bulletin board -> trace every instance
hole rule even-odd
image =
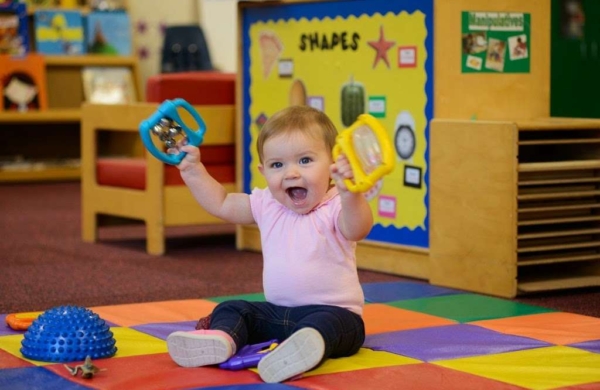
[[[433,0],[409,0],[398,2],[383,0],[341,0],[313,2],[262,2],[241,8],[241,59],[242,189],[249,194],[254,187],[265,188],[266,182],[258,170],[256,142],[262,124],[277,111],[293,104],[306,104],[324,111],[340,131],[349,126],[359,113],[369,113],[378,118],[387,130],[396,152],[396,169],[379,182],[366,194],[375,219],[373,228],[367,239],[375,242],[429,248],[429,124],[433,116]]]

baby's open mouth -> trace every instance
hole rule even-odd
[[[305,188],[297,187],[291,187],[286,190],[287,193],[294,203],[295,202],[301,201],[305,199],[307,195],[307,191]]]

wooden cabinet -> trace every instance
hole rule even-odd
[[[431,188],[430,283],[505,297],[531,292],[600,285],[600,120],[549,118],[529,121],[486,121],[434,120],[431,126]]]
[[[4,140],[0,145],[0,177],[0,182],[15,181],[77,179],[81,176],[79,172],[80,144],[80,107],[84,99],[82,76],[81,69],[86,66],[117,66],[130,68],[134,77],[137,96],[143,101],[143,91],[141,87],[137,58],[130,56],[81,55],[83,56],[45,56],[47,79],[47,88],[49,108],[43,111],[15,112],[0,112],[0,131]],[[17,164],[6,164],[6,161],[17,159]]]

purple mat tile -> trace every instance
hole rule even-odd
[[[569,345],[569,346],[589,351],[595,353],[600,354],[600,340],[590,340],[592,341],[588,341]]]
[[[369,303],[382,303],[402,300],[422,298],[446,295],[461,294],[465,292],[457,290],[435,286],[426,283],[406,282],[382,282],[378,283],[366,283],[362,285],[365,297],[365,301]]]
[[[160,323],[147,324],[135,326],[131,326],[130,328],[135,329],[139,331],[161,339],[166,340],[169,334],[176,331],[190,331],[195,330],[195,328],[197,321],[184,321],[180,322]]]
[[[544,347],[552,344],[528,338],[504,334],[473,325],[465,324],[442,326],[371,335],[367,336],[363,347],[389,352],[426,361],[432,361],[491,354]]]
[[[26,332],[24,331],[16,331],[9,327],[6,322],[6,318],[7,314],[1,314],[0,317],[0,324],[1,322],[0,329],[0,336],[23,334]]]

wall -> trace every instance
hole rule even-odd
[[[484,119],[514,119],[548,117],[550,113],[550,0],[508,0],[483,2],[479,0],[436,0],[434,13],[435,17],[435,65],[435,118],[444,118],[467,119],[471,118]],[[461,11],[475,11],[522,12],[531,14],[531,72],[522,74],[462,74],[460,65]]]
[[[164,31],[165,26],[185,24],[199,24],[199,7],[198,0],[176,0],[177,7],[172,6],[174,2],[169,2],[161,0],[128,0],[128,5],[132,28],[134,49],[139,60],[141,79],[142,84],[145,88],[147,78],[160,72],[160,65]]]
[[[237,68],[237,0],[198,0],[199,17],[200,23],[207,38],[213,64],[217,68],[226,72],[236,72]]]

